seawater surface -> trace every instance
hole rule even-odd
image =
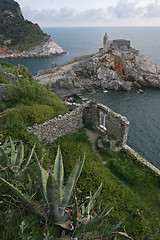
[[[74,57],[98,52],[98,48],[102,47],[104,33],[107,32],[110,39],[127,39],[131,41],[131,46],[139,50],[160,66],[160,27],[89,27],[83,28],[43,28],[44,32],[50,34],[55,42],[61,46],[68,54],[56,57],[46,58],[20,59],[7,59],[5,60],[1,59],[0,62],[9,61],[15,64],[24,64],[34,76],[40,70],[45,69],[49,69],[52,62],[56,62],[60,64],[64,63]],[[90,98],[107,105],[117,112],[127,117],[130,122],[130,126],[128,140],[128,145],[129,145],[138,152],[145,156],[149,161],[157,167],[160,168],[160,89],[144,88],[144,94],[138,94],[136,89],[129,92],[119,91],[110,91],[105,94],[101,92],[97,92],[96,94],[86,94],[86,97]]]
[[[159,106],[160,100],[160,90],[151,88],[144,88],[144,93],[140,95],[136,89],[129,91],[131,92],[117,91],[108,91],[107,93],[99,92],[93,94],[91,93],[86,93],[85,96],[90,99],[95,100],[110,107],[114,111],[119,113],[127,117],[130,122],[130,124],[127,144],[131,147],[136,151],[141,154],[154,165],[160,169],[160,104]]]
[[[26,66],[33,75],[37,74],[39,70],[45,69],[49,69],[51,67],[51,63],[54,62],[61,64],[71,59],[76,56],[80,56],[88,54],[96,53],[103,44],[103,37],[105,32],[107,32],[110,40],[117,39],[126,39],[131,41],[131,46],[139,50],[156,63],[160,66],[160,27],[81,27],[77,28],[77,27],[66,28],[60,27],[62,28],[43,28],[43,31],[50,35],[56,43],[60,45],[67,53],[67,54],[61,56],[46,58],[17,59],[5,59],[7,60],[0,59],[0,62],[7,61],[16,64],[22,64]]]

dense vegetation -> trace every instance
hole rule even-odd
[[[96,224],[97,229],[92,224],[88,234],[83,227],[79,237],[82,236],[87,239],[99,238],[101,236],[107,239],[127,239],[127,235],[124,236],[112,234],[112,232],[125,232],[135,240],[154,239],[160,239],[160,235],[157,231],[159,227],[160,212],[159,210],[160,202],[159,177],[154,174],[151,170],[141,165],[129,152],[125,151],[114,153],[108,149],[100,148],[98,155],[93,152],[84,128],[80,129],[78,133],[64,136],[60,138],[52,144],[42,145],[34,134],[29,133],[26,127],[43,121],[59,114],[64,114],[67,110],[65,104],[48,89],[38,84],[32,77],[24,66],[16,66],[6,63],[1,65],[1,71],[6,73],[2,78],[6,80],[9,85],[8,89],[10,100],[0,102],[0,129],[1,145],[6,152],[0,151],[0,177],[6,180],[23,193],[27,200],[29,200],[37,210],[43,212],[47,217],[45,222],[30,211],[25,204],[25,208],[22,199],[18,198],[15,193],[10,190],[11,187],[2,181],[0,181],[0,224],[1,240],[33,239],[38,240],[57,239],[61,237],[62,232],[62,228],[54,224],[55,220],[48,217],[48,211],[44,207],[44,194],[37,182],[43,174],[44,178],[47,174],[46,169],[50,173],[55,173],[55,167],[54,160],[56,157],[59,144],[62,152],[64,168],[64,185],[66,186],[72,169],[79,157],[82,159],[85,152],[85,162],[75,190],[70,201],[67,210],[70,216],[69,223],[72,222],[75,211],[73,202],[76,196],[78,201],[82,202],[88,195],[92,198],[89,192],[95,193],[100,187],[102,182],[102,190],[97,199],[95,207],[91,214],[95,217],[98,212],[109,203],[108,209],[113,208],[108,216],[102,226]],[[12,161],[9,159],[20,159],[20,154],[23,161],[16,165],[18,160]],[[29,159],[26,172],[24,171],[26,159]],[[64,232],[70,238],[69,229]],[[81,218],[79,210],[75,217]],[[44,189],[54,184],[48,183]],[[24,155],[20,153],[24,147]],[[32,159],[28,158],[32,152]],[[52,203],[57,203],[52,200],[48,200]],[[34,147],[36,156],[32,151]],[[108,162],[104,166],[102,162]],[[44,180],[42,185],[47,184]],[[50,199],[49,193],[46,198]],[[39,161],[38,170],[36,166]],[[44,113],[45,118],[41,118]],[[19,140],[23,141],[23,146]],[[9,135],[11,139],[9,144]],[[4,141],[8,138],[8,142]]]
[[[27,50],[29,47],[40,44],[41,42],[45,40],[49,37],[48,35],[43,33],[43,32],[38,25],[39,24],[33,24],[33,23],[29,21],[24,19],[19,6],[18,3],[12,0],[1,0],[0,5],[0,37],[1,35],[0,42],[0,46],[7,46],[9,49],[14,50],[16,49],[21,50]]]
[[[1,68],[0,75],[4,79],[3,84],[6,80],[7,84],[8,82],[7,86],[9,98],[11,100],[5,101],[0,101],[0,110],[1,112],[7,109],[5,113],[0,119],[1,125],[0,129],[5,138],[8,134],[13,136],[14,135],[20,139],[17,132],[16,134],[16,126],[20,126],[18,127],[25,130],[20,132],[22,138],[23,133],[27,131],[24,126],[30,126],[36,124],[42,123],[60,114],[62,115],[67,112],[67,108],[63,101],[62,101],[52,92],[50,88],[45,87],[41,85],[33,79],[31,75],[26,68],[22,65],[15,66],[9,63],[1,63],[0,68]],[[9,131],[13,128],[12,132]],[[15,128],[15,132],[12,134]]]

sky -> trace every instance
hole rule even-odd
[[[42,27],[70,27],[93,26],[160,26],[160,0],[14,0],[18,2],[25,18],[35,23],[37,23]]]

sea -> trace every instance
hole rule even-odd
[[[66,28],[60,27],[62,28],[43,28],[43,31],[50,35],[56,43],[60,45],[67,53],[67,54],[55,57],[47,58],[17,59],[10,59],[0,60],[1,62],[8,61],[15,64],[22,64],[26,66],[33,75],[37,74],[39,70],[50,68],[52,62],[62,64],[76,56],[80,56],[98,52],[99,48],[101,48],[103,44],[103,37],[106,31],[107,32],[110,40],[117,39],[125,39],[131,41],[131,46],[137,49],[153,61],[160,67],[160,27],[78,27]],[[109,91],[106,93],[99,91],[95,93],[84,93],[85,98],[93,99],[108,106],[113,110],[127,117],[130,122],[129,134],[127,144],[143,156],[156,167],[160,169],[160,89],[148,88],[143,88],[144,94],[139,94],[136,88],[128,92],[122,91]]]

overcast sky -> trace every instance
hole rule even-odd
[[[24,17],[29,20],[39,24],[42,27],[61,27],[84,26],[160,26],[160,0],[17,0],[22,10]]]

